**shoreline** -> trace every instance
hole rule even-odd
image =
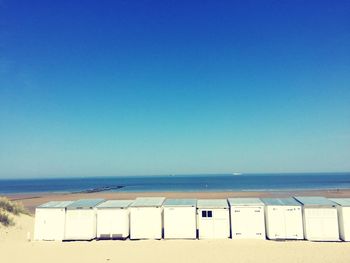
[[[321,191],[321,192],[325,191],[330,192],[335,191],[333,192],[345,191],[350,190],[348,187],[342,188],[325,188],[319,189],[315,188],[281,189],[240,189],[242,190],[234,189],[224,189],[202,190],[141,190],[121,191],[118,190],[126,187],[124,186],[118,186],[116,187],[112,187],[108,189],[110,187],[95,188],[78,191],[44,191],[20,192],[16,192],[8,193],[0,192],[0,196],[7,196],[30,195],[36,195],[40,196],[47,195],[59,195],[82,194],[109,193],[146,193],[150,192],[155,193],[200,193],[198,192],[205,193],[209,193],[232,192],[238,192],[236,193],[243,192],[272,192],[270,193],[279,192],[304,192]]]
[[[130,199],[134,199],[138,197],[155,197],[178,198],[209,199],[224,199],[232,197],[255,197],[259,198],[272,197],[310,196],[321,196],[333,198],[350,198],[350,189],[324,189],[320,190],[310,190],[266,191],[237,191],[193,192],[169,192],[171,191],[163,192],[90,192],[68,193],[32,193],[4,194],[2,195],[13,201],[18,201],[22,202],[25,208],[31,213],[35,213],[35,208],[41,204],[51,201],[59,201],[83,199],[103,198],[104,199],[119,199],[123,200]]]

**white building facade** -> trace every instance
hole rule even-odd
[[[265,215],[266,235],[268,239],[304,239],[303,222],[302,209],[302,205],[293,198],[261,198],[265,205]]]
[[[129,224],[130,218],[129,205],[135,200],[109,200],[96,206],[97,224],[97,239],[125,239],[129,237]]]
[[[65,227],[66,215],[66,210],[67,206],[74,202],[72,201],[52,201],[41,205],[36,208],[35,213],[34,239],[34,240],[39,241],[62,241],[64,238]]]
[[[91,240],[96,238],[96,206],[101,203],[105,201],[104,199],[82,199],[78,200],[67,206],[66,215],[65,233],[64,240]]]
[[[198,199],[197,202],[197,217],[198,239],[224,239],[230,237],[230,220],[229,207],[226,199]]]
[[[316,241],[339,241],[339,232],[338,219],[337,208],[335,203],[329,200],[324,197],[310,196],[305,197],[296,197],[294,198],[303,204],[303,217],[305,237],[307,240]]]
[[[147,198],[137,198],[130,206],[130,239],[162,239],[163,217],[163,208],[162,206],[166,198],[160,197],[149,197]]]
[[[339,230],[340,238],[344,241],[350,241],[350,198],[331,198],[333,199],[329,199],[337,204],[338,218]]]
[[[196,222],[196,218],[197,200],[193,199],[166,199],[163,205],[164,235],[164,239],[196,239],[197,226]]]
[[[230,206],[231,226],[231,239],[265,239],[265,224],[264,207],[264,203],[258,198],[229,198],[228,202]]]

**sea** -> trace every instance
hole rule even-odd
[[[344,173],[285,173],[263,174],[213,174],[183,175],[131,176],[111,176],[107,177],[103,176],[87,177],[51,178],[40,179],[36,178],[30,179],[0,179],[0,194],[50,193],[109,192],[209,192],[232,191],[280,191],[303,190],[323,190],[350,189],[350,172]]]

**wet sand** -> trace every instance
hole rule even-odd
[[[86,193],[48,193],[18,194],[8,195],[6,196],[12,200],[21,201],[26,208],[33,214],[35,210],[35,207],[46,202],[51,201],[86,199],[94,198],[115,199],[119,199],[123,200],[128,199],[134,199],[137,197],[155,197],[178,198],[194,198],[198,199],[205,198],[210,198],[214,199],[234,197],[278,197],[301,196],[320,196],[337,198],[350,197],[350,189],[340,190],[319,190],[297,191],[278,191],[262,192],[264,191],[250,192],[241,191],[233,192],[108,192]]]

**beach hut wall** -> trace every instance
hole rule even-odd
[[[196,212],[197,200],[193,199],[167,199],[163,205],[164,237],[166,239],[196,239],[197,226],[196,221]]]
[[[350,198],[331,198],[330,200],[336,203],[337,204],[338,218],[339,230],[340,238],[344,241],[350,241]]]
[[[97,239],[125,239],[129,237],[129,206],[134,200],[108,200],[96,206],[97,226]]]
[[[229,207],[226,199],[199,199],[197,202],[197,217],[198,239],[224,239],[230,237],[230,222]]]
[[[266,235],[268,239],[304,239],[303,226],[302,208],[301,204],[292,198],[261,198],[265,205],[265,215]]]
[[[265,239],[265,224],[264,207],[264,203],[258,198],[229,198],[228,201],[230,206],[231,226],[231,239]]]
[[[104,199],[82,199],[78,200],[67,206],[66,211],[66,216],[65,233],[64,240],[91,240],[96,238],[96,206],[101,203],[105,201]]]
[[[303,204],[303,215],[304,227],[305,239],[313,241],[339,241],[339,233],[338,216],[336,204],[328,199],[324,197],[310,196],[303,196],[294,198]]]
[[[45,240],[50,241],[61,241],[64,239],[65,223],[66,210],[67,206],[74,202],[72,201],[52,201],[38,206],[35,210],[34,237],[34,240],[41,241]]]
[[[138,198],[131,204],[129,208],[130,212],[130,239],[162,239],[162,231],[163,225],[162,221],[163,208],[162,206],[165,200],[165,197],[149,197],[147,198]]]

